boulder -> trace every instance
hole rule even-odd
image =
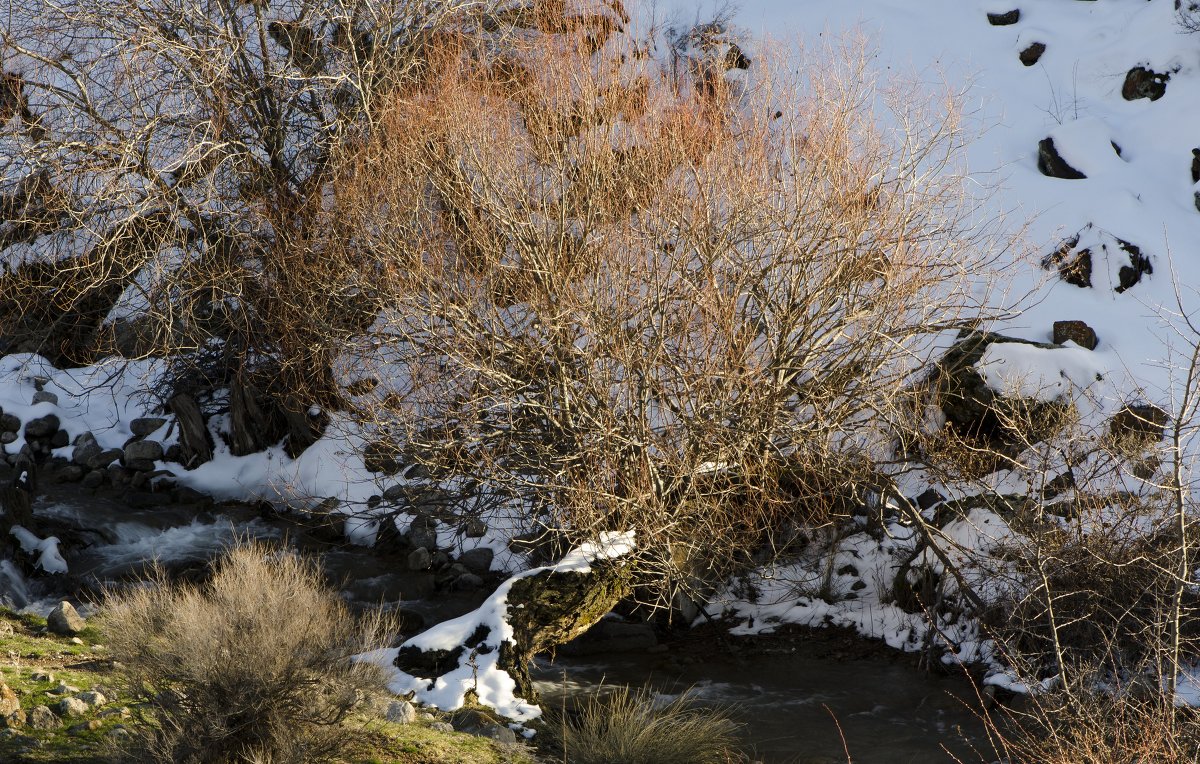
[[[47,626],[51,632],[65,636],[75,636],[85,628],[86,622],[69,602],[61,601],[51,612],[47,617]]]
[[[76,697],[70,697],[62,700],[55,704],[53,710],[61,717],[65,718],[85,715],[89,710],[88,704]]]
[[[106,704],[108,701],[105,695],[97,691],[87,691],[74,696],[91,708],[98,708]]]
[[[82,466],[90,467],[91,460],[99,456],[103,451],[102,447],[97,443],[90,433],[85,433],[86,437],[78,438],[71,456],[71,460],[75,463]]]
[[[143,417],[133,419],[129,424],[131,432],[136,436],[144,438],[147,437],[155,432],[168,422],[166,419],[153,417]]]
[[[115,461],[123,457],[123,449],[105,449],[89,459],[87,465],[90,469],[97,470],[102,470],[106,468]]]
[[[1053,328],[1053,343],[1062,345],[1069,340],[1080,346],[1089,350],[1094,350],[1099,342],[1094,330],[1085,322],[1077,320],[1054,321]]]

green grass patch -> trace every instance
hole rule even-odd
[[[457,732],[442,732],[420,722],[404,725],[373,721],[363,723],[361,731],[354,731],[354,724],[348,725],[347,734],[356,735],[357,739],[345,758],[346,764],[536,764],[536,759],[520,746],[505,746],[488,739]]]

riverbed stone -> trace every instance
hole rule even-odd
[[[419,547],[408,555],[408,566],[409,570],[417,571],[430,569],[432,562],[432,556],[428,549],[423,547]]]
[[[104,450],[88,460],[87,466],[92,469],[96,470],[105,469],[115,461],[123,456],[123,451],[120,449],[113,448]]]
[[[58,728],[62,726],[62,721],[50,708],[44,705],[38,705],[30,709],[27,714],[27,724],[31,729],[40,730],[49,730]]]
[[[72,453],[71,459],[75,463],[82,466],[90,467],[90,461],[100,455],[103,451],[102,447],[92,438],[77,443]]]
[[[484,547],[479,547],[462,553],[458,559],[458,563],[465,567],[469,572],[477,574],[485,574],[490,571],[494,556],[494,552],[490,548]]]
[[[454,589],[460,591],[473,591],[483,588],[483,579],[478,575],[471,573],[463,573],[454,580]]]
[[[56,415],[50,414],[45,416],[30,420],[25,426],[25,433],[27,438],[49,438],[60,429],[60,420]]]
[[[85,628],[86,622],[70,602],[61,601],[51,612],[47,617],[47,626],[51,632],[65,636],[75,636]]]
[[[155,432],[168,422],[166,419],[155,417],[142,417],[131,420],[129,424],[130,430],[133,434],[139,437],[147,437]]]
[[[153,440],[142,440],[129,443],[124,447],[123,460],[126,467],[130,469],[145,471],[152,471],[155,467],[155,462],[163,459],[164,453],[161,443]]]
[[[85,474],[85,469],[81,466],[77,464],[71,464],[61,468],[57,473],[58,480],[62,482],[77,482],[81,481]]]
[[[93,491],[103,485],[105,476],[103,470],[91,470],[82,478],[81,485],[85,489]]]
[[[0,432],[0,443],[5,445],[10,444],[16,441],[18,436],[16,432],[9,431]]]

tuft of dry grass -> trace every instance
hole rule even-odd
[[[234,547],[220,560],[210,581],[202,585],[169,583],[160,577],[150,585],[108,597],[100,620],[127,694],[142,703],[151,723],[139,726],[129,749],[139,761],[226,764],[255,761],[308,762],[325,760],[343,748],[347,737],[338,726],[368,692],[383,690],[383,677],[376,667],[350,661],[352,656],[378,644],[385,626],[379,617],[358,623],[333,591],[324,586],[316,564],[265,544],[250,542]]]

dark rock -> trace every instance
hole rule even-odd
[[[1042,259],[1042,266],[1048,269],[1057,268],[1060,277],[1064,282],[1083,288],[1090,288],[1093,267],[1091,250],[1087,248],[1076,250],[1080,240],[1078,234],[1062,242],[1055,252]]]
[[[749,68],[752,62],[744,53],[740,47],[735,43],[730,43],[726,51],[724,58],[724,63],[726,70],[730,70],[734,69],[745,70]]]
[[[987,17],[990,24],[996,26],[1003,26],[1016,24],[1020,18],[1020,9],[1014,9],[1010,11],[1001,13],[988,13]]]
[[[50,446],[55,449],[68,447],[70,441],[69,434],[64,430],[60,429],[53,434],[50,439]]]
[[[92,469],[97,470],[105,469],[118,459],[122,458],[124,452],[120,449],[107,449],[102,451],[94,457],[89,460],[86,466]]]
[[[83,478],[80,485],[87,490],[93,491],[104,484],[105,474],[104,470],[90,470]]]
[[[56,416],[51,414],[39,418],[33,419],[26,423],[25,428],[25,433],[27,438],[48,438],[58,431],[60,426],[60,419]]]
[[[492,562],[494,557],[494,553],[490,548],[482,547],[463,552],[458,558],[458,562],[470,572],[478,574],[485,574],[490,571]]]
[[[406,534],[409,544],[415,548],[425,548],[431,550],[437,550],[437,541],[436,522],[428,518],[418,517],[411,524]]]
[[[368,498],[366,503],[368,508],[373,509],[379,506],[382,502],[382,497],[378,495],[373,495]]]
[[[480,737],[491,739],[499,743],[511,745],[517,742],[516,734],[511,728],[497,724],[492,724],[479,729],[475,734]]]
[[[1121,267],[1118,272],[1119,284],[1114,290],[1118,294],[1130,289],[1140,281],[1143,274],[1149,275],[1153,273],[1153,268],[1149,259],[1144,255],[1139,247],[1125,240],[1117,239],[1118,246],[1129,255],[1130,265]]]
[[[849,576],[858,577],[860,574],[857,568],[851,564],[846,564],[836,571],[837,575],[842,576]]]
[[[57,474],[58,480],[65,482],[78,482],[82,480],[85,474],[85,470],[82,466],[75,464],[71,464],[60,469]]]
[[[411,552],[408,557],[408,569],[414,571],[426,570],[430,568],[432,563],[432,556],[428,549],[422,547],[418,547]]]
[[[1114,439],[1126,441],[1131,440],[1147,444],[1160,441],[1164,434],[1166,426],[1170,418],[1166,411],[1153,404],[1127,404],[1114,415],[1109,425],[1110,434]]]
[[[407,492],[407,486],[400,484],[395,484],[385,489],[382,494],[382,498],[386,501],[391,502],[396,502],[404,498]]]
[[[616,618],[604,618],[577,638],[561,646],[558,650],[565,655],[584,655],[613,652],[641,652],[654,647],[658,642],[654,627],[648,623],[623,621]]]
[[[21,420],[15,415],[8,413],[0,414],[0,431],[7,432],[18,432],[21,427]]]
[[[489,530],[487,524],[483,521],[477,518],[473,518],[466,521],[463,526],[463,533],[468,538],[482,538]]]
[[[1048,137],[1038,143],[1038,170],[1046,176],[1063,179],[1085,179],[1087,176],[1070,166],[1061,156],[1056,149],[1052,138]]]
[[[856,581],[850,588],[852,592],[856,592],[866,588],[868,586],[863,580]]]
[[[54,405],[58,405],[58,397],[53,393],[42,390],[37,390],[32,397],[32,402],[34,405],[45,402]]]
[[[1022,64],[1028,67],[1036,64],[1044,53],[1046,49],[1046,44],[1039,42],[1034,42],[1019,53],[1019,58]]]
[[[127,505],[132,508],[151,508],[165,506],[172,503],[172,496],[168,493],[157,493],[146,491],[131,491],[124,496],[124,500]]]
[[[0,432],[0,444],[4,444],[6,445],[15,442],[17,439],[17,433],[12,431]]]
[[[1129,70],[1122,88],[1122,97],[1129,101],[1146,98],[1152,101],[1157,100],[1165,94],[1166,86],[1171,74],[1155,72],[1144,67],[1138,66]]]
[[[1085,322],[1078,320],[1054,321],[1053,328],[1053,343],[1061,345],[1070,340],[1080,346],[1089,350],[1093,350],[1097,347],[1098,339],[1094,330]]]
[[[129,424],[130,430],[136,436],[144,438],[152,434],[166,424],[167,420],[161,418],[147,417],[133,419]]]
[[[475,574],[469,573],[464,573],[455,578],[453,584],[454,589],[460,591],[474,591],[482,588],[484,583],[481,577]]]
[[[47,617],[47,626],[51,632],[64,636],[75,636],[85,628],[86,622],[69,602],[61,601],[50,613]]]
[[[1192,183],[1200,183],[1200,148],[1193,148],[1192,152],[1191,173]]]
[[[925,510],[930,508],[943,501],[944,497],[933,488],[929,488],[916,497],[915,502],[917,506],[920,510]]]

